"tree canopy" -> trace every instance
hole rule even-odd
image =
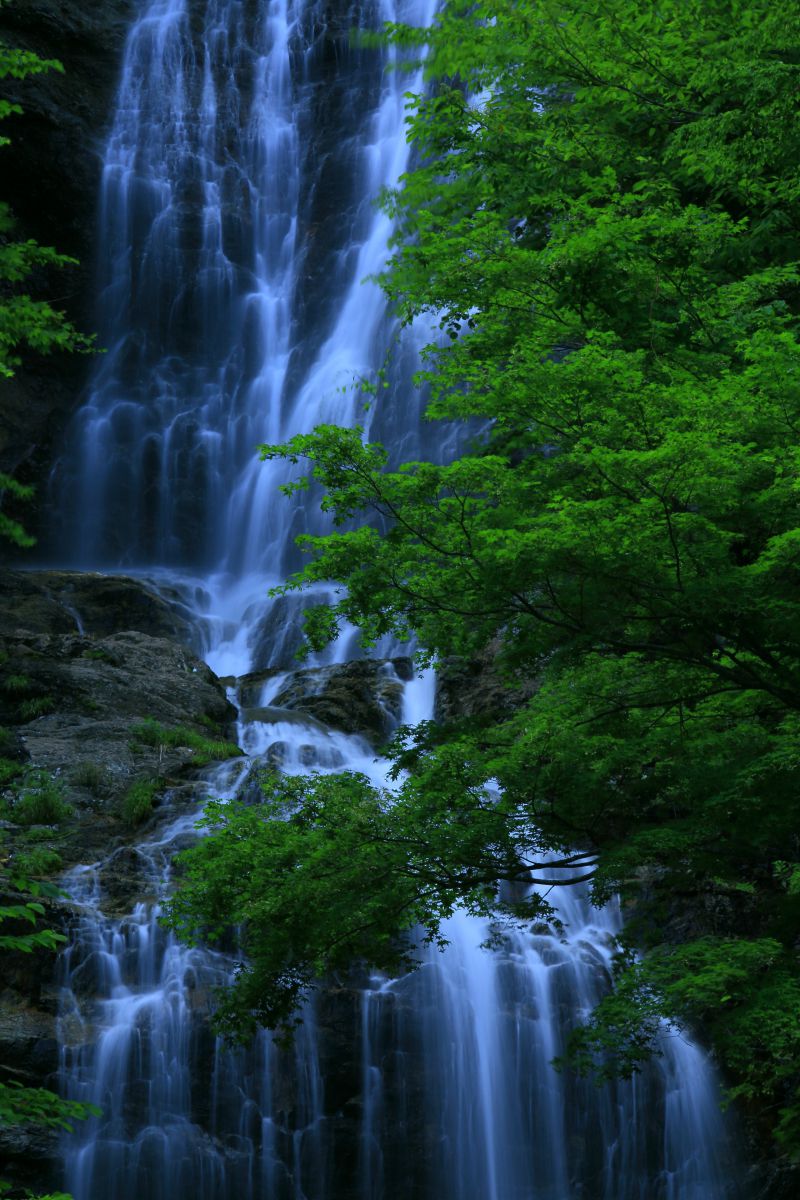
[[[617,988],[573,1042],[573,1062],[636,1069],[663,1015],[708,1030],[735,1094],[793,1151],[800,1150],[799,777],[800,670],[798,477],[800,257],[800,13],[795,5],[762,0],[666,0],[656,6],[613,0],[449,0],[429,30],[390,26],[386,36],[410,53],[425,51],[428,87],[410,100],[408,128],[418,164],[382,202],[397,224],[391,258],[380,282],[403,323],[426,318],[433,328],[416,383],[427,390],[430,420],[481,424],[485,432],[455,462],[388,465],[387,452],[354,430],[323,427],[261,452],[303,466],[290,492],[318,479],[338,528],[331,536],[301,538],[310,562],[283,590],[332,581],[341,587],[336,603],[310,611],[306,634],[315,648],[333,639],[345,620],[359,625],[367,645],[386,634],[415,639],[430,660],[473,655],[492,645],[509,682],[536,680],[532,697],[499,713],[418,729],[412,749],[395,748],[397,764],[410,772],[394,807],[356,778],[294,785],[270,783],[264,808],[213,810],[216,834],[187,854],[189,881],[172,914],[189,936],[216,934],[209,898],[233,888],[249,955],[229,1011],[284,1019],[308,982],[349,955],[382,963],[395,936],[418,922],[434,931],[449,905],[494,903],[495,884],[552,855],[581,854],[598,903],[618,891],[631,906],[626,938],[639,956],[622,955]],[[277,925],[293,931],[265,951]]]

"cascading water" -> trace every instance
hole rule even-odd
[[[712,1074],[699,1048],[665,1032],[663,1057],[636,1081],[603,1088],[555,1072],[550,1061],[563,1049],[565,1030],[588,1012],[607,988],[618,915],[612,906],[598,912],[575,890],[557,898],[558,926],[508,930],[458,913],[444,927],[450,945],[444,953],[422,947],[420,971],[392,980],[381,978],[324,991],[307,1009],[293,1050],[279,1050],[265,1032],[246,1050],[230,1050],[208,1033],[208,990],[224,981],[232,968],[224,955],[180,947],[158,924],[159,904],[169,885],[169,858],[191,830],[197,811],[172,818],[138,848],[143,891],[149,897],[123,918],[104,917],[98,865],[73,871],[67,885],[81,913],[72,945],[64,955],[61,1024],[63,1081],[69,1097],[94,1102],[103,1112],[66,1145],[66,1185],[76,1200],[235,1200],[414,1200],[730,1200],[737,1195],[735,1165]],[[385,786],[385,766],[362,739],[332,732],[288,710],[271,721],[242,724],[240,738],[256,763],[277,751],[285,772],[356,770]],[[405,684],[404,720],[430,712],[431,679]],[[213,772],[206,786],[223,797],[235,794],[248,765],[237,762]],[[264,685],[266,705],[282,684],[279,676]]]
[[[292,556],[292,536],[306,523],[307,507],[292,508],[278,492],[286,467],[258,464],[254,448],[325,422],[354,424],[359,394],[347,385],[371,373],[384,356],[390,332],[377,286],[361,284],[384,263],[389,219],[372,209],[380,187],[395,184],[408,159],[402,132],[407,77],[382,78],[379,56],[349,48],[344,32],[359,23],[359,10],[342,6],[337,37],[328,12],[316,0],[206,0],[149,0],[128,38],[116,114],[106,153],[100,203],[99,341],[105,348],[52,483],[59,513],[58,546],[79,564],[150,567],[159,564],[225,572],[238,580],[253,572],[279,580]],[[419,422],[405,395],[392,431],[396,452],[413,455],[420,447]],[[368,25],[407,15],[421,24],[432,18],[432,0],[414,0],[406,14],[387,2],[361,15]]]
[[[350,379],[381,364],[392,332],[376,289],[360,281],[382,265],[389,229],[371,198],[406,168],[403,92],[420,81],[383,72],[379,57],[350,47],[345,31],[389,18],[423,25],[433,16],[431,0],[400,0],[332,13],[317,0],[144,0],[126,48],[116,113],[106,152],[100,208],[100,340],[105,346],[52,483],[58,545],[76,565],[182,571],[186,595],[195,597],[208,660],[221,675],[272,667],[289,671],[300,605],[269,608],[265,590],[294,564],[292,538],[307,527],[325,528],[313,505],[297,507],[277,493],[284,467],[255,461],[254,447],[327,422],[354,424],[360,412]],[[593,910],[579,893],[558,900],[563,927],[501,931],[498,950],[484,950],[492,924],[457,914],[448,924],[446,953],[422,948],[423,966],[409,976],[323,990],[309,1007],[292,1051],[277,1048],[265,1032],[246,1050],[229,1050],[210,1035],[207,1017],[209,991],[232,969],[226,956],[178,946],[157,924],[172,852],[190,835],[197,811],[164,820],[136,850],[143,899],[128,916],[106,915],[102,863],[75,870],[66,883],[81,915],[62,965],[62,1083],[69,1096],[95,1102],[103,1112],[65,1142],[66,1186],[77,1200],[674,1200],[730,1200],[739,1195],[710,1067],[696,1046],[665,1036],[664,1056],[636,1082],[600,1090],[553,1070],[569,1024],[581,1019],[606,988],[617,914]],[[241,723],[240,742],[255,762],[266,756],[287,771],[355,769],[384,784],[384,768],[367,744],[275,708],[283,677],[272,676],[257,698],[258,719]],[[402,379],[414,339],[400,353],[375,429],[401,458],[430,452]],[[433,682],[427,676],[404,684],[403,718],[412,723],[433,713]],[[249,769],[237,763],[209,775],[210,793],[233,796]]]

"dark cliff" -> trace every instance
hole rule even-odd
[[[4,123],[3,133],[12,140],[2,151],[1,199],[10,205],[17,220],[17,237],[33,238],[79,260],[79,264],[47,278],[33,278],[31,290],[64,311],[83,331],[92,332],[93,233],[101,162],[100,149],[109,119],[124,40],[133,3],[129,0],[16,0],[0,9],[0,37],[6,44],[62,61],[64,72],[51,71],[19,81],[2,80],[2,95],[24,109]],[[0,383],[0,468],[39,484],[49,465],[53,449],[86,375],[85,358],[61,354],[46,358],[29,356],[14,378]],[[36,526],[36,513],[28,506],[22,516],[27,526]]]

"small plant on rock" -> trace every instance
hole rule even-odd
[[[16,824],[28,826],[33,825],[53,825],[59,823],[71,815],[72,810],[65,800],[61,783],[53,778],[47,771],[39,768],[27,768],[18,782],[14,783],[3,807],[5,818]]]
[[[6,675],[2,682],[2,687],[4,691],[13,694],[24,694],[30,691],[32,687],[32,682],[30,678],[23,673]]]
[[[95,647],[84,650],[82,654],[82,658],[91,660],[109,662],[116,665],[114,656],[102,647]]]
[[[184,726],[166,727],[150,718],[132,727],[133,744],[157,747],[187,748],[193,752],[193,764],[199,767],[240,755],[244,752],[235,743],[207,738]]]
[[[30,698],[22,702],[17,709],[20,717],[23,722],[29,722],[52,711],[55,707],[55,702],[52,696],[45,695]]]
[[[71,774],[71,782],[76,786],[84,788],[97,796],[105,794],[109,789],[109,774],[106,768],[90,760],[86,760],[76,764]]]
[[[129,788],[124,797],[122,807],[122,813],[125,819],[131,826],[136,827],[142,824],[152,812],[159,789],[158,783],[154,780],[137,780]]]
[[[23,766],[20,762],[10,759],[4,757],[0,757],[0,788],[12,782],[20,776],[23,772]]]

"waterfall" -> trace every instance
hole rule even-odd
[[[384,262],[389,227],[371,199],[408,167],[403,93],[420,85],[348,41],[349,27],[389,19],[422,24],[432,19],[432,0],[381,0],[333,12],[319,0],[143,0],[126,45],[114,118],[105,153],[99,211],[98,306],[103,347],[51,483],[55,548],[74,565],[164,573],[194,599],[210,665],[226,676],[268,667],[291,671],[301,602],[268,605],[265,591],[295,565],[295,534],[326,529],[323,516],[278,494],[286,466],[257,463],[253,448],[328,421],[350,425],[365,418],[352,380],[380,366],[394,333],[375,285],[361,282]],[[107,911],[102,862],[79,867],[65,881],[79,915],[73,940],[61,961],[61,1077],[64,1091],[103,1110],[65,1141],[65,1186],[77,1200],[635,1200],[731,1200],[739,1195],[734,1158],[709,1062],[697,1046],[665,1033],[663,1055],[638,1080],[600,1089],[552,1069],[566,1033],[607,989],[618,912],[594,910],[578,890],[558,898],[559,925],[507,929],[457,913],[447,924],[448,950],[421,948],[422,966],[409,976],[342,981],[309,1000],[293,1048],[280,1047],[264,1032],[248,1048],[230,1049],[209,1032],[209,995],[235,968],[229,955],[180,946],[158,923],[173,851],[185,843],[198,813],[175,813],[136,848],[142,899],[128,915]],[[366,742],[272,708],[283,677],[266,681],[257,703],[271,717],[241,723],[240,740],[250,759],[208,773],[207,794],[231,798],[244,783],[249,765],[278,754],[283,771],[354,769],[385,785],[386,768]],[[447,456],[447,445],[427,445],[408,377],[415,346],[414,330],[396,352],[388,391],[370,419],[398,458]],[[429,673],[402,686],[405,720],[422,720],[433,713],[433,680]]]
[[[169,566],[279,581],[293,562],[293,536],[307,527],[308,505],[292,506],[277,490],[289,471],[282,463],[260,465],[254,452],[258,443],[285,439],[318,423],[354,424],[362,409],[352,381],[369,376],[385,355],[391,333],[378,285],[362,283],[384,263],[390,222],[372,204],[381,187],[394,185],[409,161],[403,132],[404,92],[421,80],[384,72],[379,55],[349,47],[347,31],[359,23],[359,9],[344,7],[333,30],[329,13],[318,0],[206,0],[149,0],[128,37],[115,116],[105,155],[99,210],[99,342],[104,347],[52,481],[58,545],[76,565],[116,567]],[[411,457],[420,450],[419,421],[407,387],[380,407],[403,414],[389,423],[396,453]],[[417,24],[431,21],[433,0],[396,5],[385,0],[361,16],[367,25],[408,16]]]
[[[552,1068],[570,1026],[586,1015],[607,989],[619,915],[614,905],[594,910],[581,890],[565,889],[556,899],[557,922],[525,930],[456,913],[445,925],[446,951],[420,947],[421,968],[394,980],[376,976],[323,992],[308,1004],[293,1048],[278,1048],[264,1032],[246,1049],[230,1049],[208,1032],[208,991],[231,977],[232,961],[222,953],[180,946],[157,922],[169,882],[169,860],[196,820],[196,810],[176,816],[137,848],[146,899],[124,917],[105,916],[99,863],[72,871],[66,884],[81,914],[71,946],[63,955],[61,1012],[62,1078],[68,1096],[95,1103],[103,1113],[66,1141],[66,1186],[77,1200],[276,1200],[351,1197],[362,1200],[536,1200],[729,1200],[738,1195],[733,1152],[712,1073],[700,1048],[665,1030],[661,1058],[635,1080],[601,1088]],[[287,715],[284,721],[242,724],[241,740],[257,763],[278,745],[283,771],[357,769],[385,787],[387,767],[362,740]],[[234,796],[248,767],[237,760],[211,772],[206,787],[215,796]],[[430,677],[405,683],[404,716],[424,713],[431,699]],[[266,701],[281,683],[265,684]]]

